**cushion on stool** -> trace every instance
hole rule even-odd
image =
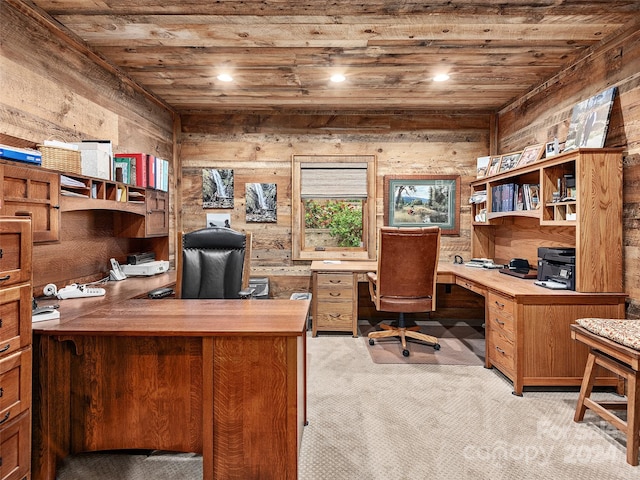
[[[592,333],[609,339],[615,342],[640,351],[640,320],[611,319],[597,318],[582,318],[576,320],[576,323]]]

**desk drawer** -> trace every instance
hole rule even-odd
[[[319,302],[318,307],[317,318],[312,319],[316,324],[318,329],[329,330],[338,330],[351,331],[353,327],[353,316],[352,311],[353,307],[351,302]]]
[[[14,420],[9,421],[4,424],[0,425],[0,449],[2,461],[0,472],[0,480],[15,480],[29,478],[29,474],[31,465],[31,420],[29,412],[26,412]]]
[[[319,288],[317,293],[319,302],[322,303],[329,301],[330,302],[349,302],[349,303],[353,301],[353,290],[352,286],[337,286],[339,287],[325,288]]]
[[[466,289],[474,292],[482,296],[486,296],[486,288],[482,285],[479,284],[473,281],[458,277],[456,277],[456,284]]]
[[[0,289],[0,356],[9,354],[31,344],[31,331],[32,327],[31,316],[31,285],[27,285],[17,286]]]
[[[489,324],[488,326],[490,331],[500,332],[511,339],[514,339],[514,320],[511,314],[495,308],[490,307],[488,311],[488,320]]]
[[[510,297],[498,294],[494,292],[489,292],[487,303],[489,309],[494,309],[494,310],[503,312],[510,315],[513,315],[515,310],[514,305],[515,304],[514,300]]]
[[[344,287],[353,288],[353,275],[350,273],[318,273],[317,278],[317,282],[318,288],[337,287]]]
[[[515,361],[514,354],[515,350],[514,346],[513,339],[506,335],[501,331],[497,331],[491,330],[489,336],[489,351],[487,352],[491,364],[494,364],[505,369],[503,373],[513,375],[515,368]]]
[[[21,413],[29,408],[31,403],[30,389],[31,385],[31,348],[16,353],[0,360],[0,427],[5,423],[9,422]]]

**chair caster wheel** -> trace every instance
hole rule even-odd
[[[408,357],[410,353],[407,349],[404,349],[402,353],[404,357]]]
[[[434,350],[440,350],[441,347],[440,344],[435,344],[434,346]]]
[[[369,345],[373,346],[375,342],[374,341],[373,339],[369,339]]]

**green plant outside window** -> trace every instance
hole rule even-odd
[[[304,202],[305,208],[305,229],[326,229],[332,237],[336,239],[339,247],[362,247],[363,223],[362,200],[321,200],[311,199]]]

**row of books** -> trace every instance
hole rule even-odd
[[[141,153],[119,153],[114,155],[113,164],[113,179],[134,186],[149,188],[154,188],[159,190],[168,191],[168,182],[169,164],[167,160],[161,159],[149,154]]]
[[[515,183],[507,183],[492,187],[491,212],[503,212],[529,210],[535,210],[539,208],[540,203],[539,184],[524,184],[520,185]]]

